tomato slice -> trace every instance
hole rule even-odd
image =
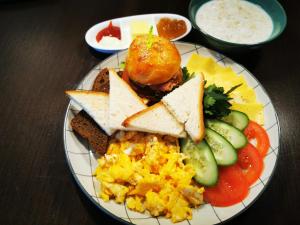
[[[126,70],[124,70],[122,74],[122,79],[129,84],[130,84],[129,78],[128,74]]]
[[[245,147],[239,150],[238,155],[238,164],[241,168],[249,186],[255,182],[260,176],[263,170],[264,165],[262,157],[257,149],[250,143],[248,143]]]
[[[256,143],[256,148],[257,148],[259,152],[262,157],[265,157],[266,153],[267,153],[270,146],[270,143],[268,135],[265,130],[265,129],[255,122],[253,121],[249,121],[248,126],[245,128],[244,133],[247,136],[248,140],[256,139],[257,145]]]
[[[218,206],[222,207],[226,206],[230,206],[240,202],[247,196],[249,187],[246,179],[243,174],[243,170],[236,164],[228,167],[224,167],[219,170],[219,177],[217,185],[215,187],[211,187],[205,188],[204,196],[204,200],[214,206]]]

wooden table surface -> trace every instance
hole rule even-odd
[[[176,13],[187,16],[188,8],[188,0],[154,0],[148,1],[130,0],[90,1],[44,0],[26,1],[0,1],[0,161],[0,224],[11,224],[15,225],[34,224],[40,225],[51,224],[112,224],[116,222],[92,205],[76,185],[70,172],[65,158],[63,142],[63,121],[68,101],[64,94],[64,90],[74,88],[92,67],[108,56],[91,52],[84,41],[84,35],[88,28],[96,23],[107,19],[138,14],[163,12]],[[254,205],[241,215],[227,224],[300,224],[299,214],[300,204],[299,194],[300,188],[300,128],[299,100],[300,96],[300,68],[299,43],[300,39],[299,14],[300,10],[297,1],[281,1],[288,15],[288,26],[281,37],[259,51],[244,55],[234,56],[235,60],[248,68],[261,82],[269,93],[278,112],[281,128],[281,137],[280,156],[276,171],[268,187]],[[193,30],[183,41],[203,44],[202,38]]]

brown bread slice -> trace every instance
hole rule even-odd
[[[92,89],[93,91],[97,91],[102,92],[109,93],[109,70],[106,68],[105,68],[100,71],[95,80]]]
[[[89,143],[94,150],[99,153],[104,154],[106,151],[109,139],[108,135],[105,134],[105,133],[94,121],[86,112],[82,110],[72,119],[71,124],[72,127],[74,131],[82,137],[88,140]]]
[[[72,129],[79,135],[84,138],[87,139],[92,148],[97,152],[103,155],[106,151],[108,146],[109,137],[96,123],[89,115],[82,110],[72,119],[71,124]],[[109,93],[109,72],[107,68],[105,68],[100,71],[95,80],[93,86],[92,90],[95,91],[104,92]]]

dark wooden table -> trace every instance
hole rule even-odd
[[[92,205],[79,189],[73,180],[65,159],[62,134],[64,115],[68,101],[64,94],[64,90],[73,88],[92,67],[107,56],[90,52],[84,40],[84,34],[91,25],[107,19],[137,14],[162,12],[177,13],[187,16],[188,0],[159,0],[143,1],[139,0],[81,1],[46,0],[22,1],[9,1],[0,3],[0,159],[0,224],[11,224],[15,225],[34,224],[40,225],[51,224],[112,224],[116,222]],[[300,93],[300,68],[299,43],[300,39],[299,14],[300,10],[297,1],[281,1],[288,15],[288,26],[281,37],[259,51],[233,58],[241,63],[257,76],[271,96],[278,113],[282,132],[279,162],[275,173],[268,187],[256,203],[244,213],[227,224],[299,224],[300,192],[300,140],[300,109],[299,105]],[[194,29],[184,40],[201,44],[204,42]]]

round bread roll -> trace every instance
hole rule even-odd
[[[155,85],[160,84],[166,82],[172,78],[180,68],[181,60],[180,55],[177,49],[174,44],[167,39],[161,37],[155,36],[149,37],[149,35],[140,35],[134,39],[129,48],[125,69],[130,79],[140,84],[147,85]]]

